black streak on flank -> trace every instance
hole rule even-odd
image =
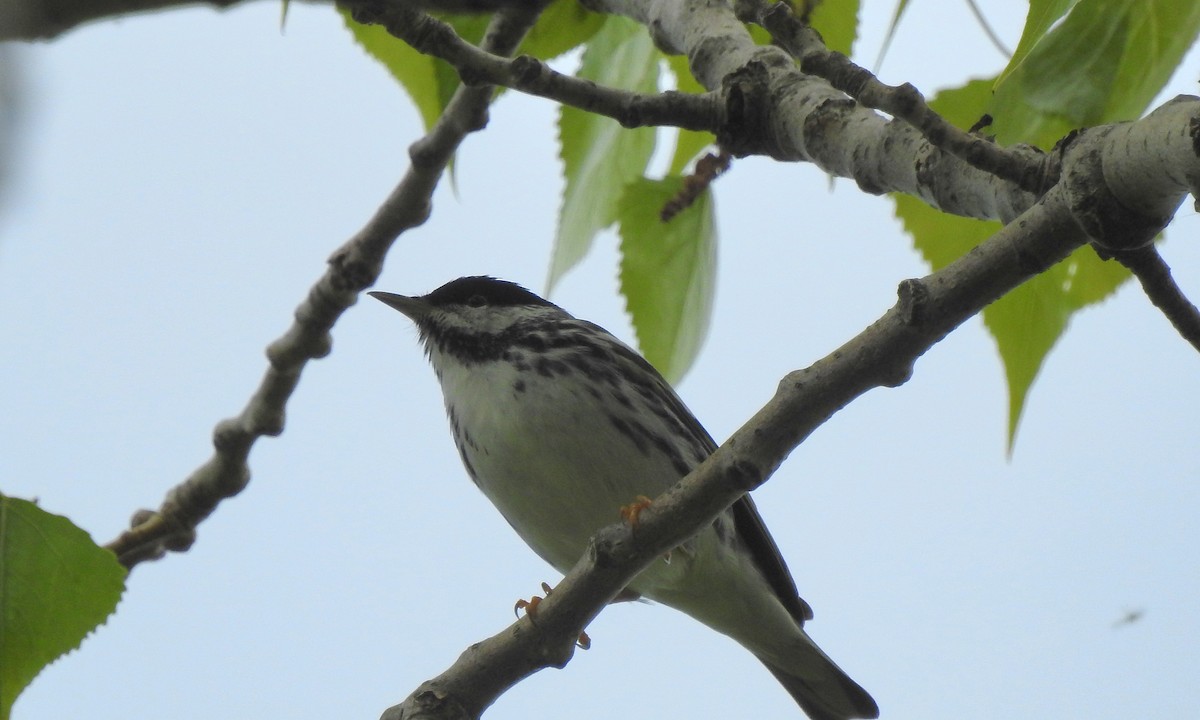
[[[616,416],[609,415],[609,420],[616,430],[630,440],[642,454],[648,454],[649,448],[645,438],[645,429],[639,424],[635,422],[632,424]]]
[[[479,447],[469,433],[463,429],[455,411],[452,407],[447,409],[448,418],[452,429],[452,433],[456,443],[459,447],[461,452],[464,446],[479,451]],[[464,462],[466,462],[465,454],[464,456]]]
[[[539,374],[548,378],[565,374],[569,366],[565,363],[560,361],[542,357],[537,360],[536,365],[536,369]]]
[[[478,486],[479,483],[476,472],[468,457],[464,447],[460,444],[458,448],[463,465],[472,481]]]
[[[688,474],[692,468],[683,458],[676,447],[670,443],[661,435],[654,434],[650,436],[650,440],[660,452],[668,457],[677,473],[682,477]]]
[[[518,346],[528,349],[535,353],[543,353],[546,349],[546,341],[541,335],[535,334],[529,334],[522,337],[513,338],[513,343]]]

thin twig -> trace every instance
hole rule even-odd
[[[277,436],[283,432],[285,407],[308,361],[327,356],[332,346],[330,331],[338,319],[379,276],[386,252],[403,231],[423,223],[428,216],[432,194],[449,160],[467,134],[483,127],[493,90],[492,86],[460,87],[433,128],[410,148],[411,164],[404,177],[368,223],[330,258],[329,267],[296,310],[294,324],[266,349],[270,365],[256,392],[239,415],[219,422],[214,431],[214,455],[168,494],[158,511],[140,510],[132,517],[131,528],[106,545],[126,567],[163,556],[168,550],[184,551],[194,542],[196,526],[214,511],[219,503],[239,493],[249,482],[248,455],[254,443],[263,436]],[[540,13],[540,6],[516,8],[500,12],[494,17],[482,44],[491,53],[511,54]]]
[[[1131,270],[1140,283],[1147,296],[1156,307],[1161,310],[1181,336],[1195,348],[1200,351],[1200,310],[1190,301],[1173,279],[1170,268],[1154,245],[1150,244],[1139,249],[1112,253],[1112,258]]]
[[[660,212],[660,220],[664,223],[670,222],[675,216],[695,203],[702,193],[710,187],[717,177],[730,169],[733,157],[722,149],[717,154],[709,153],[698,160],[694,170],[690,175],[684,177],[684,185],[678,193],[666,202]]]
[[[413,9],[405,3],[381,4],[369,0],[344,4],[351,8],[357,21],[379,25],[420,52],[444,60],[455,68],[465,84],[487,83],[506,87],[617,120],[625,127],[668,126],[700,131],[717,132],[721,114],[720,94],[710,93],[699,95],[670,91],[659,94],[645,94],[599,85],[593,82],[559,73],[532,56],[522,56],[511,59],[487,52],[463,40],[450,25]]]
[[[974,0],[966,0],[968,7],[976,19],[982,29],[996,48],[1006,59],[1012,57],[1012,52],[1005,44],[988,21]]]

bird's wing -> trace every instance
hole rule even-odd
[[[746,494],[732,506],[736,536],[750,554],[756,565],[785,607],[800,625],[813,617],[813,610],[799,595],[795,582],[777,545],[767,529],[751,497]]]
[[[799,597],[798,590],[778,547],[768,531],[750,496],[746,495],[732,505],[734,521],[734,534],[785,607],[799,624],[813,617],[811,607]],[[717,444],[658,371],[639,354],[618,341],[613,350],[655,378],[656,382],[647,385],[646,391],[655,395],[679,422],[706,457],[717,449]],[[597,326],[591,325],[602,332],[607,332]]]

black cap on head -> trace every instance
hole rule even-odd
[[[457,279],[445,284],[424,297],[427,302],[434,306],[443,306],[455,304],[477,306],[555,306],[546,300],[515,283],[486,276],[471,276]]]

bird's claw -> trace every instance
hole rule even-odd
[[[635,529],[638,525],[641,512],[654,503],[650,498],[644,495],[638,495],[635,502],[621,507],[620,512],[621,516]],[[671,551],[667,551],[662,558],[666,564],[671,564]]]
[[[534,595],[528,600],[522,599],[518,599],[514,605],[514,614],[518,615],[522,609],[531,622],[535,622],[538,605],[545,599],[541,596]],[[586,632],[581,632],[576,640],[576,646],[584,650],[590,649],[591,641]],[[552,588],[546,583],[542,581],[541,585],[544,595],[548,597],[552,592]]]
[[[522,609],[532,622],[535,619],[537,608],[543,600],[542,596],[533,595],[529,600],[522,599],[518,599],[514,605],[514,614],[518,616]],[[548,583],[542,582],[541,587],[545,596],[549,596],[552,590]]]
[[[637,527],[641,512],[652,504],[653,501],[648,497],[644,495],[638,495],[635,502],[621,507],[620,510],[621,517],[627,521],[632,527]]]
[[[532,620],[536,614],[536,610],[543,598],[535,595],[528,600],[522,599],[518,599],[514,605],[514,615],[519,616],[521,610],[525,610],[526,614]]]

